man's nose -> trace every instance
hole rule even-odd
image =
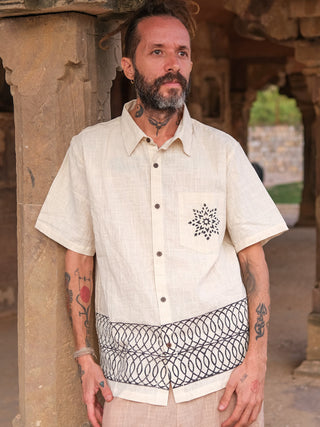
[[[165,65],[166,69],[166,72],[176,72],[180,70],[180,66],[178,58],[177,59],[176,55],[171,55],[167,57],[167,60]]]

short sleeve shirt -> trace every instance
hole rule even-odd
[[[96,324],[99,341],[101,365],[114,396],[136,401],[166,405],[170,383],[177,403],[193,399],[225,387],[232,371],[245,357],[248,341],[248,322],[246,293],[241,277],[237,253],[248,246],[260,242],[264,243],[288,228],[240,146],[234,139],[225,133],[191,119],[186,106],[180,124],[174,136],[159,148],[136,124],[129,113],[134,101],[125,105],[121,117],[87,128],[74,138],[39,215],[36,228],[68,249],[90,256],[96,254]]]

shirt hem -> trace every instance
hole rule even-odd
[[[160,406],[167,406],[169,394],[169,390],[159,389],[141,386],[118,383],[108,379],[108,384],[112,392],[114,397],[141,403],[145,403]],[[172,384],[171,385],[174,397],[176,403],[181,403],[190,401],[220,390],[225,388],[232,373],[235,368],[223,373],[215,375],[212,377],[206,378],[182,387],[174,388]],[[125,390],[121,388],[125,386]]]

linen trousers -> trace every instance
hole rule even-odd
[[[104,410],[102,427],[219,427],[232,413],[236,403],[236,395],[233,396],[227,409],[221,412],[217,409],[225,389],[220,390],[187,402],[175,403],[173,393],[170,386],[168,404],[169,405],[165,406],[154,405],[131,401],[115,397],[112,401],[104,404]],[[258,417],[251,427],[264,427],[264,413],[262,408]]]

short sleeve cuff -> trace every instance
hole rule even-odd
[[[61,245],[68,249],[83,255],[92,256],[95,254],[95,248],[89,245],[84,244],[77,242],[73,240],[69,240],[65,235],[63,235],[61,231],[57,229],[55,229],[51,226],[49,226],[38,219],[35,226],[36,229]]]
[[[264,245],[273,238],[278,236],[288,230],[288,228],[284,222],[282,223],[264,230],[260,232],[249,236],[245,238],[240,241],[233,241],[235,248],[237,253],[246,248],[257,243]]]

